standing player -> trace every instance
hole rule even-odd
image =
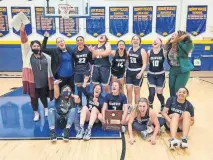
[[[120,85],[118,81],[116,81],[112,83],[112,92],[110,93],[105,96],[105,100],[102,111],[103,118],[103,122],[106,123],[105,120],[105,111],[108,110],[119,110],[123,111],[123,114],[121,123],[122,125],[126,125],[127,124],[127,120],[128,108],[126,96],[124,94],[120,93]]]
[[[86,76],[90,76],[90,64],[92,60],[92,54],[89,50],[88,48],[84,43],[84,37],[80,36],[79,35],[76,39],[76,41],[77,47],[73,50],[74,66],[74,79],[76,86],[77,84],[78,90],[78,94],[81,99],[82,97],[82,93],[80,89],[84,81],[84,77]]]
[[[132,102],[132,97],[133,85],[134,87],[135,103],[137,103],[140,97],[140,90],[143,80],[143,74],[146,68],[147,62],[147,55],[144,49],[140,47],[141,43],[141,37],[137,35],[134,35],[132,38],[132,46],[128,51],[128,67],[126,73],[126,83],[127,89],[128,103],[130,106],[131,108]]]
[[[169,97],[164,108],[162,112],[162,114],[166,121],[165,127],[168,129],[170,129],[171,136],[170,143],[170,149],[174,149],[180,145],[183,148],[188,148],[188,146],[187,139],[190,128],[194,123],[194,108],[192,104],[186,99],[188,97],[189,93],[188,89],[184,88],[180,88],[176,94],[176,97]],[[176,138],[176,133],[178,132],[183,132],[183,137],[181,138],[181,142],[177,139]]]
[[[88,75],[84,78],[84,82],[82,87],[81,88],[82,91],[85,95],[87,99],[87,103],[86,106],[83,107],[80,114],[80,129],[76,136],[77,139],[80,139],[89,140],[91,136],[92,127],[96,120],[100,120],[102,123],[102,117],[101,110],[104,102],[104,98],[101,95],[101,87],[100,85],[96,85],[94,88],[93,93],[90,93],[86,91],[86,86],[89,79]],[[85,121],[89,121],[89,124],[87,129],[84,133],[84,125]]]
[[[121,91],[123,94],[124,92],[123,88],[124,82],[124,78],[126,61],[127,57],[127,53],[125,47],[125,42],[123,40],[119,40],[121,41],[118,41],[117,46],[117,50],[111,52],[111,54],[113,57],[111,70],[112,76],[112,82],[117,81],[117,79],[122,86]]]
[[[110,86],[109,86],[111,75],[111,71],[110,66],[111,66],[109,58],[109,56],[111,53],[111,46],[108,42],[108,39],[106,35],[101,35],[98,40],[98,43],[96,51],[95,49],[90,47],[90,51],[94,54],[93,57],[95,57],[94,64],[93,72],[92,77],[92,82],[95,84],[102,84],[104,87],[105,94],[110,92]]]
[[[153,42],[152,46],[153,48],[149,51],[148,51],[149,69],[147,76],[149,88],[149,96],[148,98],[150,107],[153,108],[153,103],[155,95],[155,92],[157,92],[157,96],[161,104],[161,112],[162,110],[165,102],[164,101],[163,90],[165,82],[165,75],[164,66],[163,66],[165,58],[163,53],[163,49],[161,48],[162,44],[162,40],[159,38],[158,38]]]

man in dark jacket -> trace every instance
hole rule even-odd
[[[75,90],[74,81],[73,67],[74,63],[73,56],[73,52],[71,48],[66,45],[64,39],[60,37],[59,36],[56,40],[57,48],[46,48],[47,40],[48,42],[49,33],[45,31],[44,38],[42,45],[42,51],[51,56],[51,68],[55,79],[59,79],[62,80],[62,83],[60,83],[60,90],[65,85],[69,85],[74,93]]]

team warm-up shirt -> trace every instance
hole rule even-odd
[[[108,110],[123,110],[123,105],[126,104],[127,104],[127,99],[125,95],[121,93],[122,94],[117,95],[113,95],[111,92],[109,95],[108,93],[105,97],[105,103],[109,104],[108,105]]]
[[[188,111],[190,113],[191,117],[194,117],[194,108],[192,104],[187,100],[183,103],[181,103],[177,102],[177,97],[172,97],[168,98],[168,99],[166,103],[166,106],[165,107],[169,108],[168,114],[170,114],[177,113],[181,115],[184,111]]]

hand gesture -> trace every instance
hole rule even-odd
[[[141,79],[143,73],[139,72],[136,76],[137,79]]]
[[[185,34],[181,36],[177,39],[180,41],[184,40],[187,36],[188,37],[190,36],[187,34]]]
[[[20,31],[25,31],[25,25],[23,24],[21,24]]]
[[[98,106],[99,105],[98,98],[94,97],[93,100],[93,102],[96,103],[94,104]]]
[[[59,79],[60,80],[55,80],[54,83],[54,85],[58,85],[63,81]]]
[[[88,48],[90,52],[93,52],[95,50],[95,46],[89,46]]]
[[[49,32],[46,31],[44,34],[44,37],[49,37],[50,36]]]
[[[131,135],[129,142],[132,146],[133,145],[135,141],[134,137],[132,136]]]
[[[89,80],[90,76],[85,76],[84,79],[84,83],[87,83]]]
[[[152,135],[149,141],[150,141],[152,145],[155,145],[156,143],[156,137]]]

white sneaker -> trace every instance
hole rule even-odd
[[[183,149],[188,148],[187,138],[183,138],[183,136],[180,143],[180,147]]]
[[[170,141],[170,146],[168,147],[172,150],[174,150],[178,147],[180,147],[180,141],[179,140],[175,138],[171,138],[169,141]]]
[[[48,115],[48,108],[44,108],[45,117],[49,116]]]
[[[37,121],[39,120],[39,114],[37,110],[35,113],[34,111],[34,119],[32,120]]]

